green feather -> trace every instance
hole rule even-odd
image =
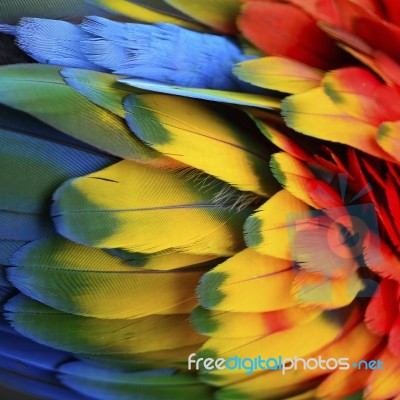
[[[118,157],[131,159],[143,162],[156,162],[160,157],[156,152],[145,147],[129,130],[122,119],[109,111],[98,106],[88,100],[66,84],[60,74],[60,67],[34,64],[18,65],[0,67],[0,102],[6,105],[28,113],[55,128],[73,137]]]
[[[27,244],[15,253],[10,262],[13,267],[8,268],[8,278],[13,285],[26,295],[62,311],[81,315],[112,319],[125,318],[135,318],[153,314],[178,314],[190,312],[196,303],[194,296],[194,289],[204,269],[185,269],[170,271],[151,271],[126,265],[123,261],[99,249],[85,247],[68,241],[60,237],[52,237]]]

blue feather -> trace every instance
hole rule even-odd
[[[89,60],[112,70],[118,74],[139,77],[181,86],[230,90],[239,89],[240,85],[238,80],[232,73],[232,66],[237,63],[247,58],[233,41],[226,37],[195,32],[170,24],[162,24],[150,25],[121,23],[112,21],[99,17],[88,17],[82,24],[82,29],[96,39],[83,40],[84,51]]]
[[[9,266],[9,260],[13,253],[28,242],[24,241],[14,240],[0,240],[0,305],[2,297],[8,296],[12,291],[13,287],[6,277],[5,266]],[[2,230],[7,231],[12,231],[8,228],[4,229],[4,226],[0,223],[0,234]],[[1,211],[0,213],[0,222],[1,220]]]
[[[47,215],[32,213],[24,213],[0,210],[0,240],[13,241],[30,241],[39,239],[55,233],[55,230],[51,220]],[[0,241],[0,261],[4,255],[2,246]]]
[[[199,382],[195,376],[187,375],[180,373],[173,369],[165,369],[135,372],[122,372],[100,367],[93,366],[81,361],[77,361],[62,365],[60,369],[61,374],[60,379],[65,385],[100,400],[156,400],[160,399],[167,400],[200,400],[211,398],[211,390]]]
[[[0,25],[0,31],[15,35],[19,47],[40,63],[84,68],[100,71],[111,71],[115,73],[179,86],[225,90],[258,90],[236,78],[232,72],[233,65],[249,58],[231,38],[191,31],[178,26],[163,23],[154,25],[115,22],[98,16],[86,17],[80,26],[63,21],[32,18],[22,18],[18,26]]]
[[[210,101],[247,106],[254,106],[260,108],[268,109],[279,108],[280,99],[269,98],[263,95],[248,93],[231,92],[215,90],[192,88],[170,85],[164,83],[160,83],[149,80],[133,78],[122,78],[117,81],[139,89],[174,95]],[[134,97],[134,95],[126,97],[124,104],[126,111],[130,111],[130,103]]]
[[[62,363],[70,361],[71,357],[69,353],[53,349],[35,342],[18,334],[12,334],[4,332],[0,330],[0,356],[10,358],[21,362],[30,365],[46,370],[53,371]]]
[[[0,304],[4,303],[11,295],[15,294],[15,289],[8,281],[6,277],[5,270],[1,265],[0,267]],[[1,313],[0,315],[0,330],[2,329],[2,325],[3,323]]]
[[[65,387],[59,381],[55,373],[40,368],[25,364],[17,360],[3,356],[0,359],[0,367],[1,371],[0,378],[0,386],[6,387],[44,399],[51,400],[85,400],[94,399],[91,397],[87,397]]]
[[[41,64],[64,65],[81,68],[96,69],[97,67],[86,59],[80,48],[80,43],[87,35],[76,25],[65,21],[35,18],[21,18],[18,25],[13,29],[8,25],[0,25],[0,31],[6,33],[15,35],[17,44],[22,50]]]
[[[0,240],[0,265],[8,266],[9,265],[9,260],[13,253],[16,251],[25,244],[27,243],[26,241],[14,240]]]

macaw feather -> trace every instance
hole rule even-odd
[[[353,302],[357,296],[365,287],[362,281],[358,276],[356,272],[352,272],[345,276],[333,278],[328,278],[321,274],[311,273],[301,270],[294,280],[291,292],[292,296],[296,299],[299,305],[308,309],[331,310],[341,308],[347,306]]]
[[[99,400],[114,400],[117,398],[123,400],[131,400],[133,392],[136,398],[143,400],[156,400],[160,399],[171,400],[185,400],[189,399],[198,400],[202,400],[211,394],[211,389],[201,383],[193,376],[179,373],[175,370],[171,369],[156,370],[136,372],[129,372],[111,371],[110,369],[93,366],[79,361],[65,364],[60,368],[61,373],[59,378],[66,386]]]
[[[225,34],[233,34],[237,33],[236,18],[241,6],[240,0],[221,0],[217,1],[209,0],[204,0],[201,4],[194,0],[165,0],[166,3],[181,11],[183,13],[203,24],[211,27],[216,31]]]
[[[122,248],[133,252],[150,253],[171,249],[196,254],[213,254],[227,257],[244,246],[241,229],[244,220],[253,207],[243,204],[243,194],[220,181],[196,171],[169,171],[151,168],[125,160],[116,164],[112,167],[78,179],[68,181],[55,192],[52,213],[53,220],[59,233],[76,242],[91,246],[106,248]]]
[[[174,16],[169,13],[160,12],[150,7],[145,7],[134,2],[136,1],[122,0],[85,0],[85,2],[92,5],[100,8],[111,14],[115,14],[132,19],[137,21],[141,21],[146,23],[153,24],[162,22],[169,23],[195,30],[201,31],[204,29],[200,25],[182,18]],[[91,15],[90,13],[85,15]]]
[[[204,308],[221,311],[238,312],[262,312],[278,310],[293,307],[296,302],[288,295],[294,276],[291,262],[260,254],[250,248],[238,253],[205,274],[201,279],[196,291],[199,302]],[[251,260],[251,269],[242,267]],[[268,291],[264,290],[267,285]]]
[[[2,372],[0,375],[0,385],[4,387],[24,393],[30,396],[36,396],[40,398],[46,398],[50,400],[87,400],[88,398],[62,385],[58,379],[55,372],[48,371],[31,365],[27,365],[12,358],[2,356],[0,359],[0,367]]]
[[[341,336],[345,330],[345,326],[353,326],[359,318],[360,310],[351,312],[348,308],[335,311],[326,311],[308,322],[294,327],[290,329],[284,330],[267,335],[262,335],[257,338],[252,337],[248,338],[234,338],[230,339],[222,338],[210,338],[202,347],[199,353],[198,357],[203,356],[224,357],[225,359],[236,356],[240,357],[256,358],[266,350],[262,350],[268,348],[268,356],[278,359],[279,355],[283,358],[305,357],[313,355]],[[229,369],[208,371],[202,368],[201,373],[202,379],[207,382],[223,386],[248,378],[244,369],[233,372]],[[253,371],[253,376],[262,375],[262,371]],[[281,371],[277,371],[284,379]],[[301,373],[296,375],[301,377]],[[318,335],[314,334],[318,331]]]
[[[273,175],[282,186],[295,197],[311,207],[316,208],[320,208],[318,204],[311,198],[307,190],[310,182],[315,181],[315,176],[308,167],[307,165],[300,160],[285,152],[280,152],[272,155],[271,158],[270,165]]]
[[[190,319],[192,324],[197,331],[203,334],[211,337],[224,338],[259,337],[258,336],[271,334],[283,330],[288,329],[306,322],[318,316],[319,311],[311,311],[297,306],[280,310],[260,313],[230,312],[225,311],[211,310],[198,306],[192,311]]]
[[[297,158],[302,161],[312,161],[312,156],[310,155],[312,147],[312,143],[306,143],[305,137],[298,138],[297,133],[286,127],[280,118],[275,115],[272,111],[250,109],[246,112],[264,136],[272,143],[281,150]]]
[[[296,131],[315,138],[348,145],[354,147],[374,156],[381,158],[388,161],[392,161],[392,157],[382,150],[376,144],[377,127],[353,117],[340,109],[320,87],[307,92],[287,97],[282,103],[282,113],[287,125]],[[351,136],[347,132],[352,132]]]
[[[308,65],[314,68],[327,69],[336,64],[340,58],[340,51],[333,40],[326,35],[317,25],[316,21],[309,15],[300,9],[290,4],[278,2],[268,2],[252,1],[245,4],[239,17],[238,22],[240,29],[244,36],[264,52],[270,55],[287,57]]]
[[[106,72],[112,71],[117,74],[187,87],[227,90],[255,90],[250,86],[241,81],[232,74],[233,65],[248,58],[234,40],[228,37],[196,32],[172,24],[162,23],[154,25],[120,22],[96,16],[87,16],[80,25],[65,21],[35,18],[22,18],[16,26],[0,24],[0,31],[15,36],[17,45],[32,58],[42,64],[48,64]],[[179,57],[175,56],[179,51]],[[195,64],[197,68],[191,68]]]
[[[280,91],[280,92],[294,94],[304,92],[319,86],[323,75],[323,71],[310,67],[307,65],[287,58],[270,56],[242,62],[234,67],[233,72],[237,77],[244,81],[263,88]]]
[[[343,371],[335,371],[326,377],[318,387],[315,394],[315,398],[328,398],[335,399],[358,400],[362,399],[364,392],[365,384],[372,372],[371,370],[362,369],[354,371],[350,369]]]
[[[255,129],[252,133],[247,125],[240,126],[240,122],[228,110],[212,108],[209,103],[197,100],[159,94],[130,95],[125,102],[125,108],[127,112],[127,122],[134,133],[150,147],[183,163],[190,165],[222,180],[243,191],[251,191],[262,196],[270,196],[278,187],[269,171],[268,160],[272,150]]]
[[[213,255],[198,255],[181,252],[170,249],[156,253],[152,253],[148,254],[144,253],[138,253],[130,252],[119,249],[106,249],[107,252],[124,260],[125,264],[150,270],[172,270],[182,268],[206,267],[210,268],[215,266],[224,260],[224,258]]]
[[[377,357],[382,363],[383,367],[384,368],[373,370],[370,376],[366,383],[366,389],[370,398],[380,400],[389,399],[398,395],[398,383],[400,372],[400,358],[396,355],[392,354],[389,348],[386,347]]]
[[[176,8],[172,7],[163,0],[129,0],[130,3],[133,3],[146,8],[168,15],[173,16],[180,19],[186,20],[190,22],[194,22],[193,19],[181,12]]]
[[[109,319],[128,318],[135,318],[153,314],[175,314],[188,313],[196,304],[194,290],[198,280],[204,271],[199,269],[168,271],[148,271],[127,265],[121,260],[99,249],[85,247],[68,241],[60,237],[51,237],[27,244],[13,255],[7,273],[9,281],[24,294],[47,305],[68,313]],[[154,291],[158,293],[155,298]]]
[[[112,70],[116,73],[165,83],[173,85],[225,90],[240,90],[240,82],[231,72],[232,65],[247,58],[233,40],[226,37],[195,32],[170,24],[162,23],[155,25],[150,25],[114,22],[107,19],[96,17],[87,17],[82,24],[83,36],[82,49],[86,58],[97,65]],[[85,41],[85,35],[89,35],[89,39]],[[177,52],[181,53],[179,57],[175,57]],[[193,64],[197,65],[196,69],[192,68]]]
[[[116,161],[113,157],[97,152],[76,141],[70,141],[68,137],[53,130],[45,125],[35,121],[25,115],[1,108],[0,113],[0,159],[2,170],[0,181],[0,187],[7,187],[0,199],[0,218],[5,222],[11,223],[13,218],[24,226],[34,227],[38,230],[46,230],[48,223],[44,215],[39,215],[46,212],[50,202],[52,193],[63,182],[68,179],[95,171],[111,164]],[[12,118],[20,118],[13,123]],[[21,212],[23,215],[13,215]],[[27,229],[27,235],[31,231]]]
[[[185,97],[236,105],[257,107],[267,109],[280,109],[280,100],[277,98],[258,94],[209,89],[189,88],[187,87],[167,85],[163,83],[159,83],[152,81],[142,79],[128,78],[118,79],[121,82],[139,89]]]
[[[99,8],[88,5],[85,0],[70,0],[66,1],[62,0],[50,0],[44,3],[40,0],[14,0],[10,1],[0,2],[0,23],[12,24],[17,23],[21,16],[41,18],[76,20],[80,20],[84,15],[99,15],[104,14]]]
[[[286,190],[281,190],[269,199],[250,216],[246,221],[244,227],[244,235],[247,246],[251,247],[258,252],[274,257],[289,260],[293,260],[292,248],[293,242],[291,229],[293,230],[292,224],[296,214],[305,216],[310,209],[308,205],[298,199]]]
[[[326,369],[318,368],[303,370],[299,374],[295,369],[286,371],[283,375],[281,370],[268,371],[254,374],[242,381],[233,384],[218,391],[227,395],[231,391],[237,391],[247,395],[252,399],[264,399],[265,392],[272,398],[286,398],[290,393],[303,392],[305,387],[309,386],[316,387],[327,374]],[[320,349],[315,354],[310,354],[309,358],[320,357],[326,360],[332,358],[338,359],[344,357],[348,357],[351,362],[358,361],[366,357],[373,356],[379,348],[381,341],[368,331],[363,323],[359,323],[345,332],[335,341]],[[331,372],[331,376],[336,373],[338,376],[347,372],[339,369]],[[351,368],[349,371],[354,372]]]
[[[53,372],[60,364],[69,360],[70,358],[70,354],[66,352],[60,351],[38,343],[22,335],[5,332],[0,331],[0,355],[14,360],[23,364],[29,365],[27,369],[32,366]]]
[[[0,185],[8,190],[3,191],[0,201],[0,237],[1,259],[0,264],[8,264],[11,249],[15,250],[26,242],[39,239],[55,233],[54,227],[47,211],[53,192],[64,180],[100,169],[113,163],[116,159],[65,135],[36,120],[28,115],[0,105],[0,163],[2,170]]]
[[[384,85],[383,82],[365,68],[355,67],[349,67],[329,72],[322,81],[322,85],[326,94],[327,94],[337,107],[347,114],[369,124],[377,126],[385,121],[395,121],[400,119],[400,113],[394,105],[400,101],[400,97],[395,89]]]
[[[217,390],[217,400],[224,400],[238,399],[243,400],[274,400],[278,398],[283,398],[286,400],[292,400],[292,395],[295,395],[294,399],[296,399],[296,393],[302,393],[298,396],[305,394],[304,400],[314,399],[313,392],[310,394],[309,389],[315,387],[318,383],[318,381],[312,381],[297,383],[293,385],[287,384],[284,386],[269,385],[264,382],[266,373],[261,375],[251,376],[242,382],[230,384]],[[276,374],[272,376],[276,378]]]
[[[88,354],[80,355],[79,358],[89,363],[108,368],[129,371],[138,371],[162,368],[170,368],[185,369],[188,355],[197,352],[199,348],[199,344],[198,343],[194,345],[175,348],[142,353],[138,353],[137,356],[129,353],[125,354],[121,353],[116,354],[112,353],[92,354]]]
[[[139,359],[144,355],[167,350],[172,350],[195,345],[199,346],[205,341],[205,337],[199,334],[191,328],[187,314],[165,315],[154,315],[133,319],[100,319],[65,313],[45,305],[22,295],[18,295],[10,300],[4,307],[6,317],[17,332],[39,343],[56,349],[74,353],[78,358],[93,355],[130,355],[134,359]],[[179,360],[170,360],[175,363]]]
[[[117,81],[123,77],[118,75],[82,69],[72,68],[63,68],[60,73],[66,83],[80,94],[95,104],[105,109],[122,118],[125,118],[125,111],[123,106],[123,102],[126,97],[133,93],[143,93],[143,91],[128,87]]]
[[[397,318],[391,327],[390,331],[389,336],[388,346],[392,354],[399,356],[400,354],[400,316],[397,316]]]
[[[15,27],[0,25],[0,31],[11,34],[15,36],[17,45],[27,54],[41,64],[64,65],[72,67],[92,69],[99,69],[96,65],[87,60],[80,44],[81,41],[90,37],[82,31],[78,25],[66,21],[58,20],[35,18],[27,18],[25,17],[20,19],[19,23]]]
[[[380,125],[377,135],[377,141],[380,147],[388,154],[399,163],[400,159],[400,134],[399,136],[400,128],[400,121],[396,121],[394,122],[387,122]]]
[[[64,82],[60,74],[60,67],[30,64],[31,65],[21,65],[5,66],[0,68],[0,79],[2,83],[0,90],[0,100],[2,104],[24,111],[62,132],[111,154],[124,158],[133,159],[142,162],[164,162],[159,160],[160,156],[150,149],[144,146],[129,130],[121,118],[87,100]]]
[[[27,243],[27,241],[17,240],[5,240],[1,239],[0,242],[0,286],[7,288],[13,288],[6,278],[5,267],[9,265],[12,254],[16,251],[21,247]],[[2,300],[0,295],[0,305]]]
[[[382,279],[377,290],[376,295],[372,297],[367,307],[365,314],[365,321],[370,331],[377,335],[381,336],[388,335],[399,314],[398,304],[399,292],[399,284],[395,280],[389,279]]]

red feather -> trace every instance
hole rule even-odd
[[[353,32],[370,46],[375,49],[378,49],[384,53],[386,53],[397,61],[400,61],[400,28],[392,24],[387,23],[376,16],[370,16],[358,18],[354,21]]]
[[[336,45],[335,42],[319,29],[314,19],[303,11],[293,5],[276,2],[269,3],[256,1],[246,3],[239,18],[238,22],[242,32],[246,38],[266,53],[270,55],[277,55],[291,58],[317,68],[326,69],[337,66],[343,53]]]
[[[400,25],[400,4],[399,0],[382,0],[384,9],[385,7],[386,18],[391,22],[397,25]]]
[[[369,329],[375,334],[382,336],[389,333],[398,315],[398,282],[388,279],[383,279],[379,286],[377,296],[372,298],[366,310],[365,317],[365,321]]]
[[[388,173],[386,180],[386,195],[388,199],[388,204],[391,217],[392,221],[393,228],[395,232],[398,240],[393,243],[396,246],[397,250],[400,250],[400,197],[399,188],[395,185],[394,181]]]
[[[399,356],[400,356],[400,316],[399,316],[394,323],[390,331],[388,345],[389,349],[394,355]]]

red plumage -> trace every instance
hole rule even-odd
[[[397,297],[398,289],[398,284],[396,281],[389,279],[383,279],[380,284],[378,292],[376,296],[372,298],[367,308],[365,315],[365,321],[369,329],[375,334],[383,336],[389,333],[398,315],[398,295]]]
[[[276,55],[288,57],[304,63],[314,67],[323,69],[337,66],[340,62],[342,51],[336,46],[335,42],[319,29],[314,19],[303,11],[296,7],[290,4],[275,2],[267,2],[253,1],[245,4],[238,21],[240,28],[245,37],[266,53],[270,55]]]

